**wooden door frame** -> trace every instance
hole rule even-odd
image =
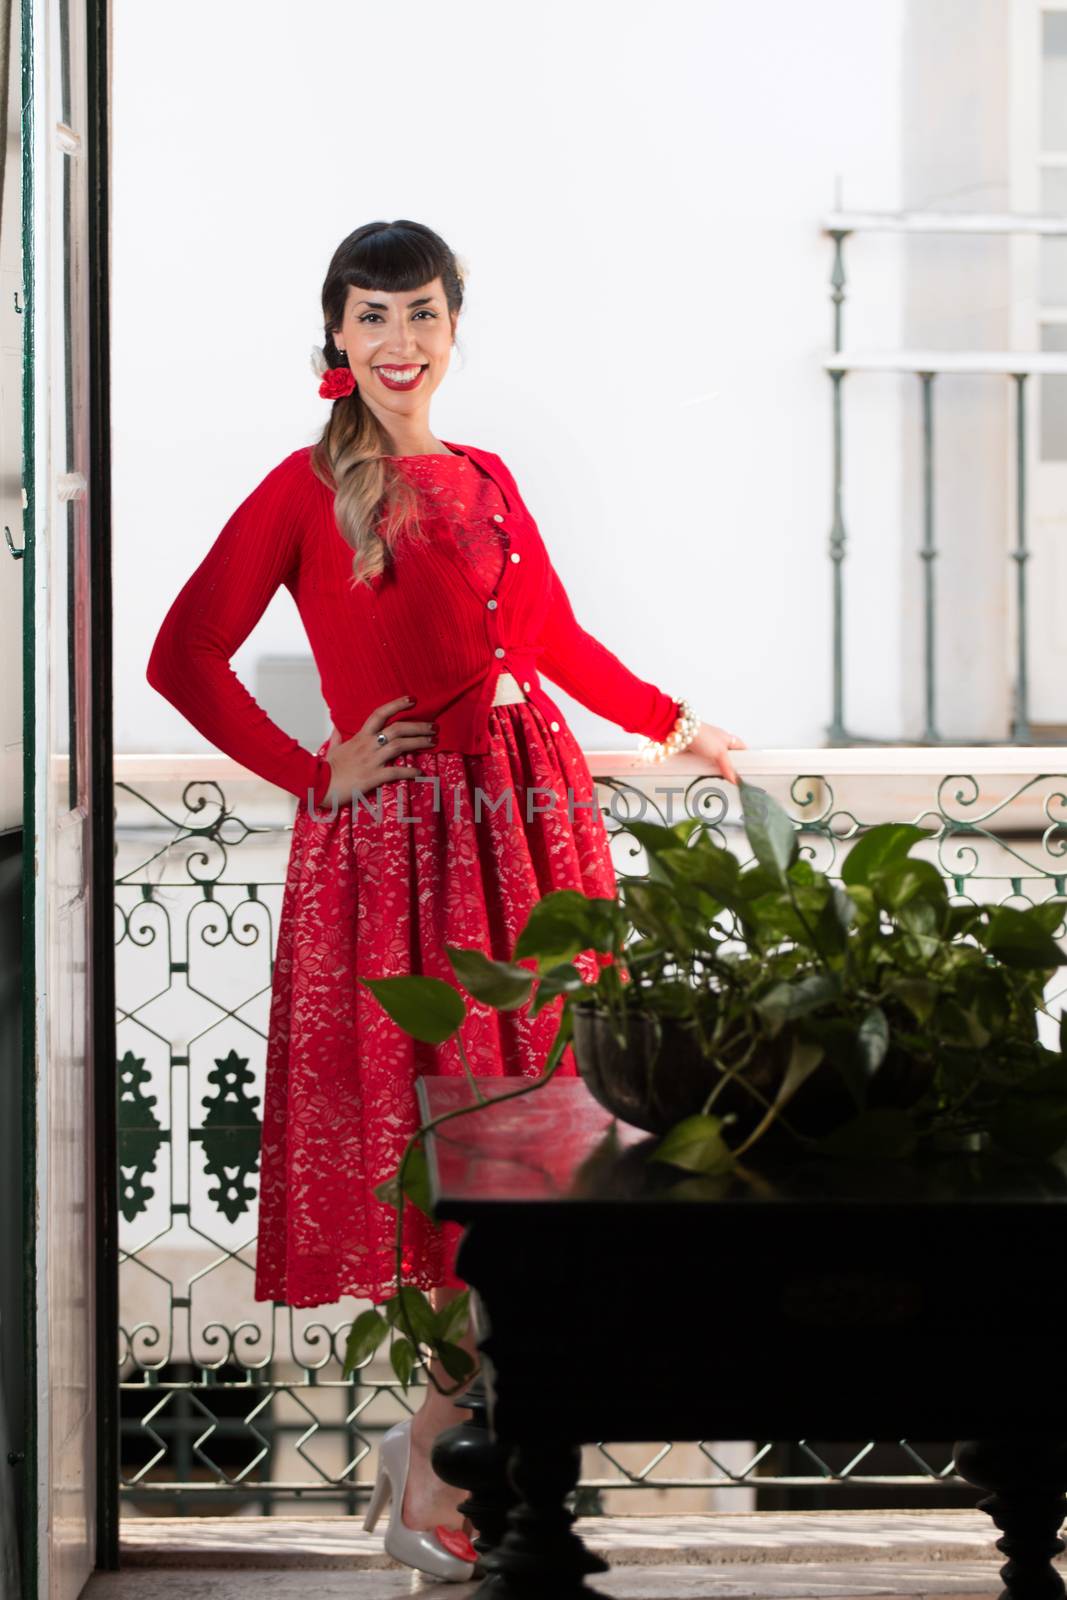
[[[89,774],[92,1017],[91,1026],[95,1151],[94,1225],[97,1242],[94,1316],[96,1332],[96,1566],[115,1571],[119,1560],[118,1200],[113,903],[114,824],[113,797],[109,248],[109,122],[110,0],[84,0],[86,31],[88,206],[89,389],[90,623],[95,649],[88,699],[93,754]],[[20,0],[22,71],[22,205],[24,340],[23,379],[23,481],[25,492],[23,682],[24,819],[23,834],[23,1231],[25,1268],[23,1302],[27,1407],[22,1577],[25,1600],[39,1596],[41,1579],[39,1472],[38,1270],[36,1192],[39,1159],[37,1062],[40,901],[36,857],[38,755],[36,733],[39,655],[49,644],[36,638],[36,386],[35,209],[41,200],[34,165],[37,61],[34,0]]]
[[[22,215],[23,386],[22,390],[23,578],[23,838],[22,861],[22,1094],[21,1098],[22,1194],[22,1288],[23,1348],[26,1374],[21,1549],[21,1574],[24,1597],[36,1595],[39,1571],[37,1485],[38,1470],[36,1248],[36,1062],[35,1039],[37,1015],[36,974],[36,767],[35,640],[36,543],[34,523],[34,358],[32,286],[34,281],[32,40],[33,24],[31,0],[21,0],[19,11],[20,36]]]
[[[110,0],[86,0],[89,209],[89,334],[90,448],[89,501],[91,509],[90,620],[95,662],[89,701],[90,726],[95,734],[90,789],[93,1009],[94,1119],[95,1124],[97,1269],[95,1287],[97,1416],[97,1569],[117,1570],[119,1563],[119,1490],[120,1460],[118,1234],[118,1084],[115,1029],[113,702],[111,549],[110,372]]]

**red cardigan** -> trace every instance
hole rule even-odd
[[[328,709],[342,738],[352,737],[379,704],[409,693],[417,698],[397,718],[438,722],[438,749],[475,753],[489,750],[488,716],[499,671],[510,671],[549,720],[563,715],[541,686],[540,671],[587,707],[631,732],[662,740],[678,715],[679,703],[629,670],[614,654],[579,625],[535,523],[502,459],[490,451],[444,442],[490,475],[502,492],[511,553],[498,586],[495,609],[460,551],[442,542],[404,548],[369,587],[350,585],[352,551],[335,524],[332,493],[310,469],[311,445],[297,449],[276,465],[236,509],[169,609],[155,639],[146,679],[221,751],[300,798],[322,801],[333,775],[327,758],[310,752],[271,720],[229,666],[230,657],[250,633],[280,584],[290,589],[304,623]]]

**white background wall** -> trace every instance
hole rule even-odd
[[[1010,379],[943,375],[935,380],[935,578],[939,629],[936,656],[938,725],[943,736],[1008,738],[1014,669],[1008,547],[1014,543],[1013,500],[1014,411]],[[915,0],[908,6],[902,103],[902,203],[907,209],[985,212],[1012,211],[1009,5],[1003,0]],[[1013,281],[1011,242],[1007,236],[915,236],[904,245],[903,339],[911,349],[1012,349],[1012,308],[1021,286]],[[903,391],[902,476],[906,489],[901,536],[906,600],[903,633],[907,725],[922,726],[922,571],[916,553],[922,537],[919,487],[921,431],[919,379],[900,379]],[[1048,568],[1034,560],[1028,574],[1035,596],[1048,582]]]
[[[163,613],[234,507],[277,459],[317,436],[326,416],[307,358],[322,337],[319,289],[332,249],[349,230],[372,218],[416,217],[442,232],[470,268],[461,350],[430,411],[436,434],[498,450],[514,471],[585,625],[635,669],[758,746],[820,744],[830,711],[830,397],[818,360],[830,343],[830,245],[818,229],[840,177],[845,204],[880,209],[900,204],[902,0],[731,1],[544,0],[527,8],[464,0],[447,9],[417,0],[398,10],[340,0],[231,0],[163,8],[119,0],[114,4],[114,375],[116,749],[196,751],[205,741],[146,684],[144,666]],[[863,507],[849,550],[848,716],[854,724],[900,733],[903,697],[897,607],[901,581],[900,392],[891,380],[855,387],[849,399],[849,506]],[[900,341],[900,251],[869,251],[850,297],[850,343],[891,346]],[[233,664],[251,687],[258,654],[306,648],[293,601],[282,590]],[[627,746],[633,738],[559,694],[577,734],[591,749]]]

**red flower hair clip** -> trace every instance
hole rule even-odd
[[[353,373],[349,367],[338,367],[328,369],[323,376],[318,391],[320,397],[332,400],[350,395],[356,387],[356,381]]]

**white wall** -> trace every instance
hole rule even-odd
[[[416,217],[442,232],[471,270],[457,362],[435,398],[430,421],[437,435],[497,450],[512,466],[584,623],[630,665],[757,746],[819,744],[830,712],[830,398],[818,358],[830,346],[829,245],[817,228],[840,176],[845,203],[883,209],[899,204],[902,0],[796,0],[542,3],[524,8],[467,0],[446,9],[418,0],[398,10],[337,0],[243,0],[164,7],[114,0],[114,402],[116,738],[119,751],[204,749],[203,740],[145,683],[144,666],[163,611],[239,500],[280,456],[315,437],[325,417],[307,361],[321,328],[318,294],[331,251],[348,231],[371,218]],[[900,452],[898,395],[873,382],[850,398],[849,504],[864,505],[862,534],[849,545],[849,720],[896,733],[902,711],[896,607],[901,583],[899,474],[884,469]],[[892,346],[900,336],[899,253],[886,249],[868,262],[850,300],[850,337]],[[299,616],[283,591],[233,663],[250,685],[256,654],[304,648]],[[626,746],[633,738],[561,698],[579,736],[591,749]],[[395,107],[395,91],[416,94],[414,110]]]
[[[935,379],[935,573],[938,638],[936,657],[938,726],[941,736],[962,744],[984,738],[1005,740],[1010,723],[1014,660],[1010,658],[1012,623],[1009,587],[1016,582],[1007,551],[1014,544],[1012,463],[1014,417],[1012,383],[1007,378],[950,376]],[[911,210],[996,212],[1012,210],[1010,179],[1011,124],[1008,9],[1003,0],[910,0],[906,34],[902,137],[902,201]],[[974,235],[912,237],[904,246],[903,342],[912,349],[1012,349],[1013,276],[1010,239]],[[903,379],[903,465],[908,494],[903,510],[901,541],[905,603],[901,636],[906,711],[912,728],[923,725],[921,572],[917,551],[923,535],[919,482],[921,433],[919,379]],[[1041,584],[1041,573],[1031,563],[1030,584]]]

